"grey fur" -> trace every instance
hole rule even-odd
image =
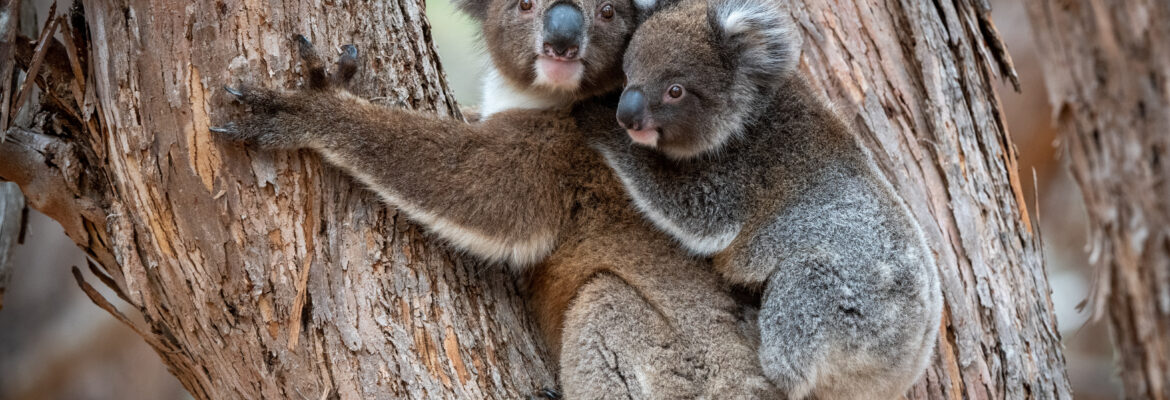
[[[691,139],[687,143],[707,143],[687,158],[659,149],[633,145],[619,128],[595,139],[595,145],[615,170],[645,216],[694,252],[714,255],[716,269],[733,283],[762,287],[764,297],[759,313],[760,361],[768,378],[791,398],[846,399],[884,399],[902,396],[928,366],[937,340],[942,306],[937,267],[918,223],[849,129],[789,67],[765,80],[757,61],[768,60],[775,65],[793,65],[795,61],[776,61],[797,56],[791,44],[759,42],[793,40],[782,35],[765,35],[749,31],[784,24],[781,14],[751,16],[754,24],[736,33],[756,41],[751,47],[727,39],[722,21],[728,7],[769,8],[768,0],[717,0],[710,5],[701,0],[690,0],[654,15],[635,34],[624,62],[630,85],[641,90],[680,84],[704,96],[650,102],[647,113],[664,136],[690,129],[689,135],[718,135],[708,127],[731,126],[740,133],[723,144]],[[723,247],[694,240],[723,232],[735,232]],[[703,72],[701,76],[678,76],[678,70]],[[745,58],[741,51],[771,51]],[[726,112],[734,102],[743,115]]]
[[[623,189],[599,155],[589,149],[583,132],[605,130],[612,125],[612,108],[594,112],[588,123],[577,123],[568,110],[506,110],[476,124],[372,104],[342,88],[351,73],[344,64],[328,75],[315,51],[302,42],[307,87],[291,91],[246,87],[233,91],[250,110],[238,123],[216,131],[260,149],[310,149],[322,155],[325,160],[356,178],[437,236],[481,258],[508,262],[526,273],[526,294],[544,339],[560,365],[560,378],[567,398],[773,398],[777,390],[764,376],[755,354],[754,335],[744,332],[741,309],[705,259],[690,257],[631,208]],[[591,41],[610,40],[609,47],[623,47],[628,34],[613,33]],[[611,99],[592,99],[583,104],[613,104]],[[510,0],[495,0],[499,8]],[[594,108],[580,107],[576,115]]]

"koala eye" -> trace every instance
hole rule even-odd
[[[610,3],[606,3],[600,8],[599,15],[605,19],[611,19],[614,17],[615,13],[614,7]]]
[[[519,7],[521,11],[530,11],[533,7],[533,0],[520,0],[519,3]]]
[[[671,99],[679,99],[685,94],[685,90],[682,85],[676,84],[670,87],[667,92],[667,96]]]

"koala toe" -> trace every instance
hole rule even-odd
[[[223,88],[225,92],[226,92],[233,96],[237,99],[241,98],[244,94],[238,89],[228,86],[225,85]]]
[[[232,135],[238,133],[239,129],[237,125],[233,122],[228,122],[227,124],[220,126],[212,126],[208,128],[212,132],[218,133],[226,135]]]
[[[224,86],[224,91],[231,95],[237,101],[251,109],[253,113],[271,113],[277,111],[295,108],[295,101],[288,95],[276,90],[247,84],[244,84],[237,87]]]
[[[542,398],[550,400],[558,400],[562,399],[562,395],[560,391],[554,388],[546,388],[540,389],[539,394]]]
[[[358,52],[356,47],[351,44],[347,44],[341,47],[342,55],[337,64],[337,68],[334,73],[332,80],[335,85],[345,85],[349,83],[356,74],[358,63]]]
[[[295,38],[303,67],[303,73],[306,79],[307,88],[312,89],[323,89],[330,86],[328,75],[325,70],[325,65],[315,47],[305,36],[298,34]]]

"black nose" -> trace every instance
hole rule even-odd
[[[624,128],[634,130],[639,130],[643,129],[642,122],[646,109],[647,103],[641,91],[637,90],[626,90],[621,97],[617,109],[617,119],[620,125]]]
[[[544,26],[543,31],[544,43],[543,50],[546,56],[560,57],[572,59],[577,57],[584,31],[584,16],[580,9],[569,3],[559,3],[550,8],[545,14],[543,20]]]

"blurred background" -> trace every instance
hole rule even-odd
[[[183,399],[190,398],[152,350],[128,328],[92,304],[81,291],[70,274],[70,266],[85,267],[84,256],[52,221],[32,210],[25,243],[17,248],[12,280],[0,316],[0,399]],[[994,0],[994,20],[1005,39],[1020,76],[1023,91],[1016,94],[1008,84],[1000,88],[1010,132],[1018,148],[1029,208],[1039,217],[1059,328],[1065,343],[1069,377],[1078,399],[1119,399],[1121,389],[1115,377],[1111,345],[1105,325],[1089,323],[1087,313],[1078,311],[1075,306],[1086,298],[1092,278],[1086,256],[1087,231],[1086,214],[1079,190],[1060,158],[1059,140],[1051,124],[1051,113],[1023,3],[1013,0]],[[456,11],[447,0],[428,1],[427,10],[444,69],[460,103],[473,106],[479,103],[479,77],[488,60],[478,46],[477,25]],[[49,1],[37,0],[37,20],[43,22]],[[118,300],[112,293],[103,293],[107,299]],[[115,303],[123,311],[129,306]]]

